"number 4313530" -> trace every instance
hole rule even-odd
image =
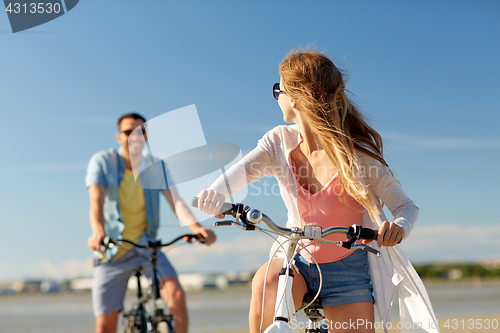
[[[456,319],[449,319],[445,321],[444,327],[450,329],[458,329],[462,330],[466,329],[498,329],[499,324],[497,319],[489,320],[491,319],[467,319],[469,320],[463,319],[460,320]]]
[[[10,4],[6,7],[6,11],[10,14],[13,13],[15,14],[22,13],[40,14],[47,13],[45,14],[58,13],[61,11],[61,5],[58,3],[53,4],[51,3],[32,3],[28,4],[24,3],[25,4],[15,3],[8,3]]]

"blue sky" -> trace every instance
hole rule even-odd
[[[110,0],[106,1],[82,1],[70,12],[53,21],[24,32],[12,34],[6,13],[0,13],[1,115],[4,121],[0,165],[2,176],[0,198],[1,243],[0,280],[31,276],[68,276],[87,273],[91,254],[85,243],[91,232],[88,217],[88,197],[84,182],[86,164],[92,153],[115,146],[116,119],[123,113],[137,110],[149,119],[191,104],[196,105],[206,140],[237,143],[245,154],[266,131],[283,122],[281,112],[271,93],[272,84],[279,81],[278,65],[287,52],[296,47],[314,44],[334,58],[349,74],[348,89],[355,94],[354,99],[385,139],[387,159],[406,192],[420,208],[420,217],[411,236],[403,247],[411,261],[424,262],[448,260],[461,261],[500,258],[500,246],[495,235],[500,229],[497,210],[500,205],[499,185],[500,141],[499,131],[500,49],[500,4],[496,1],[369,1],[213,2],[127,1]],[[255,269],[266,259],[269,242],[264,235],[245,234],[240,229],[216,229],[220,241],[211,248],[185,247],[172,251],[172,259],[181,271],[215,271]],[[267,213],[277,221],[284,223],[285,209],[279,196],[254,196],[251,188],[245,202]],[[160,236],[165,240],[183,232],[164,203]]]

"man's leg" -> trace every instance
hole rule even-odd
[[[97,264],[94,268],[92,296],[94,313],[96,318],[96,333],[116,333],[117,321],[119,313],[123,308],[123,301],[127,286],[128,280],[133,270],[139,267],[144,259],[129,251],[122,257],[115,261]]]
[[[174,322],[174,326],[176,333],[187,333],[188,325],[188,317],[186,305],[185,294],[176,276],[169,276],[167,277],[163,277],[160,282],[162,286],[160,292],[162,297],[166,302],[170,309],[170,312],[173,316]]]
[[[113,312],[102,315],[96,317],[96,333],[114,333],[116,332],[118,316],[120,311],[116,311],[114,312]]]

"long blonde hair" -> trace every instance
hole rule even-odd
[[[279,71],[282,78],[283,87],[280,88],[296,102],[299,109],[313,132],[318,138],[325,152],[337,168],[340,184],[347,193],[367,210],[373,221],[380,212],[358,175],[358,166],[355,151],[361,152],[375,159],[388,169],[388,166],[383,156],[383,145],[381,136],[370,126],[364,117],[346,95],[344,73],[324,54],[314,50],[296,49],[287,54],[280,65]],[[346,202],[344,192],[342,192],[343,201]]]

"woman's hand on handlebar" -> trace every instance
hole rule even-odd
[[[214,214],[218,218],[224,218],[225,214],[217,214],[221,209],[225,201],[225,196],[222,194],[214,190],[202,190],[198,195],[198,208],[199,210],[208,214]]]
[[[393,246],[397,244],[404,236],[404,229],[399,226],[393,222],[384,221],[381,226],[378,232],[378,236],[377,243],[378,247],[385,246]]]

